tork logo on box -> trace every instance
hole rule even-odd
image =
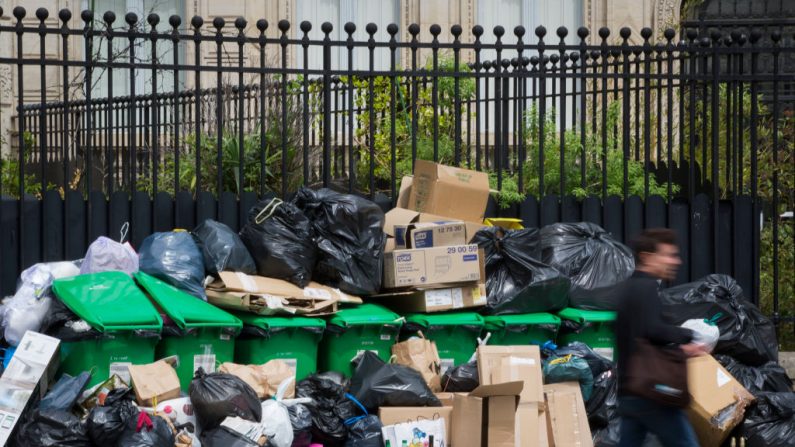
[[[417,232],[415,236],[415,240],[420,241],[425,240],[427,237],[429,235],[425,232]]]
[[[399,262],[410,262],[411,260],[411,253],[403,253],[405,254],[400,254],[396,257],[396,261]]]

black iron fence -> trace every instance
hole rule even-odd
[[[373,197],[386,207],[393,206],[401,176],[410,174],[415,159],[421,158],[488,171],[496,194],[489,213],[523,217],[527,225],[582,219],[600,223],[623,240],[645,227],[668,226],[680,231],[685,264],[677,283],[715,272],[732,274],[778,321],[795,316],[792,276],[782,275],[782,259],[792,259],[795,234],[785,212],[795,208],[795,123],[795,46],[791,18],[741,30],[707,25],[687,26],[682,34],[666,29],[657,40],[651,31],[567,29],[514,30],[452,27],[444,40],[441,27],[387,26],[388,41],[375,40],[377,27],[346,25],[336,40],[330,23],[320,25],[322,39],[309,38],[315,24],[257,21],[192,18],[188,24],[175,15],[164,21],[154,13],[142,20],[131,12],[120,21],[112,14],[81,13],[83,28],[70,28],[71,12],[58,12],[59,27],[50,24],[48,11],[39,9],[33,18],[18,6],[11,25],[0,26],[0,39],[13,39],[16,54],[0,57],[15,75],[16,134],[1,179],[0,289],[8,293],[19,270],[37,260],[80,257],[89,241],[100,234],[117,234],[119,224],[130,220],[133,244],[150,232],[178,226],[189,227],[207,217],[216,217],[236,228],[257,196],[271,190],[286,196],[303,184],[332,187]]]

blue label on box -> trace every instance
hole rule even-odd
[[[477,261],[478,257],[476,254],[468,254],[463,256],[463,261],[467,262],[468,261]]]
[[[405,247],[405,232],[406,228],[402,228],[395,228],[394,233],[395,231],[395,242],[396,246],[401,247]]]
[[[416,229],[412,234],[413,244],[413,248],[426,248],[433,247],[433,230],[416,231]]]

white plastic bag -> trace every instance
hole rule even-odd
[[[122,271],[131,275],[139,270],[139,265],[138,256],[128,243],[122,244],[104,236],[99,236],[89,247],[80,269],[81,274],[95,273],[107,271]]]
[[[268,439],[269,444],[275,447],[291,447],[293,440],[293,433],[292,426],[287,408],[284,404],[276,400],[270,399],[262,402],[262,419],[263,433]]]
[[[691,319],[682,324],[682,327],[692,330],[694,334],[694,342],[700,344],[704,345],[708,353],[712,352],[717,344],[720,336],[719,328],[711,320],[703,319]]]

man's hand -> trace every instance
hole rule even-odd
[[[689,357],[697,357],[702,355],[706,355],[708,353],[706,348],[704,345],[697,343],[688,343],[690,344],[681,345],[681,348],[685,354]]]

